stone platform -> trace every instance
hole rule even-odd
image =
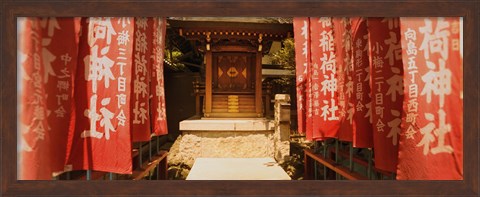
[[[236,118],[234,119],[230,118],[226,119],[216,118],[217,119],[211,118],[202,118],[195,116],[191,118],[180,122],[179,130],[184,131],[245,131],[274,131],[274,123],[271,119],[261,118]]]
[[[291,180],[287,173],[279,166],[273,158],[197,158],[191,170],[186,179],[187,180]]]
[[[270,157],[274,157],[274,125],[273,120],[267,119],[202,119],[194,117],[180,122],[180,128],[182,135],[178,137],[171,149],[168,160],[171,163],[182,163],[192,167],[194,160],[201,157],[214,158],[249,158]]]
[[[196,116],[190,118],[179,123],[179,129],[182,133],[171,147],[168,157],[168,161],[170,165],[186,165],[192,168],[195,159],[200,158],[274,158],[278,162],[282,162],[289,158],[290,150],[289,140],[290,130],[290,107],[288,95],[276,95],[275,100],[275,114],[274,119],[264,118],[203,118]]]

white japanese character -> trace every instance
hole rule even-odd
[[[134,34],[136,34],[135,41],[135,50],[140,52],[142,53],[146,53],[147,47],[148,47],[147,44],[146,36],[145,32],[142,32],[138,31]]]
[[[439,117],[439,124],[437,129],[435,122],[435,116],[430,113],[425,113],[425,120],[431,121],[427,125],[420,129],[420,131],[423,135],[422,139],[417,145],[417,147],[422,146],[424,147],[423,152],[426,156],[430,151],[432,154],[445,153],[453,153],[453,149],[450,145],[445,145],[445,135],[451,131],[451,125],[446,123],[446,114],[443,109],[439,109],[438,113]],[[436,140],[435,136],[438,136],[438,142],[437,147],[430,149],[430,144]]]
[[[136,19],[135,23],[138,29],[141,29],[146,30],[147,26],[148,27],[147,19],[146,17],[142,17],[140,18],[136,18]]]
[[[116,118],[117,118],[118,122],[118,125],[125,126],[126,118],[126,117],[124,113],[122,108],[119,114],[118,114]]]
[[[401,75],[401,71],[400,69],[395,67],[391,67],[392,73],[395,73],[386,81],[388,85],[389,83],[389,87],[387,91],[386,95],[391,95],[391,99],[394,103],[396,100],[397,94],[399,95],[403,95],[403,78]]]
[[[440,53],[443,59],[448,59],[448,37],[450,36],[450,32],[448,30],[449,26],[448,22],[444,21],[444,18],[440,17],[438,21],[434,32],[433,29],[433,25],[431,19],[427,18],[424,19],[425,23],[425,26],[419,28],[419,31],[424,34],[424,38],[421,45],[419,49],[424,51],[424,56],[428,61],[430,54],[435,53]]]
[[[66,90],[64,91],[68,91],[70,86],[69,83],[69,81],[57,81],[57,87],[59,91]]]
[[[100,17],[96,17],[94,18],[90,18],[89,29],[93,29],[93,31],[89,31],[89,46],[93,46],[95,42],[99,39],[105,39],[106,37],[107,44],[108,46],[111,42],[112,35],[113,36],[118,34],[116,32],[112,25],[110,17],[106,17],[102,18]]]
[[[144,124],[144,123],[147,118],[147,110],[145,108],[145,103],[140,103],[140,107],[139,105],[139,101],[136,101],[135,104],[135,108],[133,109],[134,117],[133,124]],[[140,119],[140,120],[138,119],[139,117]]]
[[[112,120],[114,116],[115,115],[104,106],[107,106],[110,102],[110,98],[106,98],[102,99],[101,103],[103,107],[101,108],[100,109],[100,113],[102,114],[102,118],[100,121],[100,126],[104,127],[105,137],[108,141],[110,137],[110,131],[115,131],[113,126],[111,122],[111,118]]]
[[[309,26],[307,22],[308,21],[303,21],[304,23],[303,27],[301,28],[302,32],[301,30],[301,35],[304,36],[305,42],[303,44],[302,53],[305,57],[306,58],[307,58],[308,50],[308,40],[307,42],[309,35]]]
[[[136,78],[134,81],[134,93],[136,97],[137,100],[140,93],[144,98],[147,94],[148,96],[147,88],[147,84],[139,79],[140,78]]]
[[[390,38],[385,40],[384,42],[389,46],[388,50],[384,58],[389,60],[389,65],[392,66],[394,65],[394,62],[402,59],[401,44],[400,46],[399,38],[397,38],[397,36],[395,32],[390,32]]]
[[[322,49],[324,52],[329,51],[333,52],[334,48],[333,48],[334,46],[333,41],[334,43],[333,34],[332,30],[328,31],[328,32],[324,30],[321,34],[320,43],[319,47],[322,47]]]
[[[389,134],[388,132],[387,138],[392,138],[392,143],[395,147],[397,144],[398,140],[398,136],[400,133],[401,132],[400,125],[402,121],[399,117],[400,117],[401,113],[397,110],[391,110],[391,113],[395,118],[386,124],[391,128]]]
[[[325,53],[324,53],[322,58],[320,58],[321,62],[322,62],[321,69],[323,74],[326,74],[326,71],[331,71],[332,73],[336,73],[336,63],[335,54],[332,52],[331,51],[329,56]]]
[[[96,45],[92,47],[92,55],[88,55],[84,58],[86,71],[85,74],[85,80],[92,81],[92,89],[93,93],[97,93],[97,81],[102,80],[105,76],[104,82],[105,88],[109,88],[109,81],[115,79],[111,70],[114,64],[114,62],[105,55],[108,53],[109,47],[106,47],[101,50],[101,57],[98,57],[98,46]]]
[[[410,28],[408,28],[407,31],[405,31],[404,35],[406,40],[411,40],[415,41],[416,39],[416,31],[415,31]]]
[[[121,17],[117,20],[117,24],[121,24],[123,29],[124,28],[128,25],[126,24],[130,24],[130,19],[131,21],[130,17]]]
[[[439,67],[438,71],[433,71],[436,69],[436,65],[433,62],[427,61],[426,64],[429,70],[426,74],[422,76],[422,80],[426,83],[422,90],[421,95],[426,95],[427,103],[431,103],[432,94],[439,96],[440,108],[444,106],[445,95],[451,94],[452,89],[451,82],[452,74],[450,69],[446,68],[444,59],[439,59]]]
[[[144,76],[148,75],[147,74],[147,62],[145,58],[145,55],[140,55],[140,53],[136,53],[135,56],[135,61],[134,59],[135,67],[135,74],[141,73]]]
[[[362,103],[363,102],[358,101],[356,107],[356,111],[358,111],[359,112],[363,110],[364,106]]]
[[[127,100],[127,96],[126,95],[122,93],[123,94],[119,94],[115,95],[117,96],[117,106],[119,109],[124,105],[125,105]]]
[[[130,40],[130,36],[128,30],[122,30],[124,31],[120,32],[117,38],[117,41],[118,45],[124,45],[126,46]]]
[[[322,24],[322,28],[330,27],[332,26],[332,22],[330,17],[320,17],[320,20],[319,18],[318,23],[321,23]]]
[[[60,106],[56,111],[55,109],[56,116],[57,118],[61,118],[65,117],[66,111],[63,107],[64,106]]]
[[[96,122],[100,120],[100,114],[97,113],[96,110],[97,95],[95,94],[96,95],[92,95],[90,99],[90,109],[86,109],[84,112],[84,115],[89,119],[90,123],[90,128],[89,130],[85,130],[81,133],[81,137],[84,138],[91,137],[95,138],[100,139],[103,137],[103,133],[99,132],[96,127]]]
[[[68,55],[70,54],[66,53],[65,54],[61,56],[61,60],[64,61],[64,65],[66,66],[71,60],[72,58]]]
[[[380,117],[377,121],[376,125],[378,133],[379,132],[384,132],[384,129],[383,128],[385,125],[382,121]]]
[[[328,91],[331,95],[333,97],[335,92],[337,88],[337,79],[335,78],[333,72],[332,74],[331,72],[330,77],[328,75],[324,75],[325,80],[321,82],[322,87],[321,90],[323,93],[323,95],[326,95]]]

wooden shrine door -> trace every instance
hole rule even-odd
[[[255,67],[254,56],[256,54],[250,53],[213,53],[213,64],[212,68],[213,78],[213,86],[212,88],[214,93],[233,94],[243,94],[254,93],[254,86],[255,80],[254,73],[254,65]]]
[[[212,115],[218,117],[255,117],[255,53],[233,53],[221,52],[219,53],[213,53],[212,62]]]

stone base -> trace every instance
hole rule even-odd
[[[195,117],[190,118],[190,119],[180,122],[180,129],[183,135],[179,136],[171,148],[168,157],[169,163],[173,165],[182,163],[192,167],[195,159],[200,157],[217,158],[250,158],[271,157],[275,157],[274,126],[273,121],[265,118],[259,119],[202,119]]]

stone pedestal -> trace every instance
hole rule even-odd
[[[277,95],[275,101],[275,119],[260,118],[212,119],[203,119],[197,116],[180,122],[180,129],[183,133],[177,139],[171,148],[168,157],[168,163],[172,165],[185,164],[191,168],[196,158],[256,158],[269,157],[274,158],[280,163],[288,159],[290,149],[289,145],[290,125],[290,112],[289,95]]]
[[[273,120],[261,118],[245,119],[205,119],[194,118],[180,122],[180,130],[182,130],[182,135],[178,137],[170,151],[168,160],[170,164],[178,164],[182,163],[192,167],[196,158],[246,158],[273,157],[274,153],[274,144],[273,140],[274,128],[274,124]]]
[[[290,96],[287,94],[277,94],[275,97],[275,108],[274,106],[275,114],[275,129],[273,137],[274,144],[275,148],[274,149],[275,153],[274,157],[279,163],[283,163],[285,161],[289,159],[290,153]]]

